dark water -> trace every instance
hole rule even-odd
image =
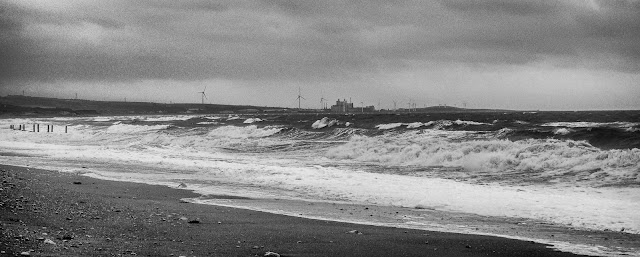
[[[285,126],[284,134],[291,129],[336,134],[335,128],[351,128],[350,132],[344,134],[347,136],[353,133],[373,136],[391,131],[400,131],[420,129],[435,129],[451,131],[477,131],[500,132],[500,137],[514,141],[530,139],[551,139],[583,141],[601,149],[627,149],[640,148],[640,111],[582,111],[578,112],[493,112],[427,113],[335,114],[298,114],[276,115],[245,115],[249,117],[258,117],[264,121],[250,124],[261,126]],[[173,125],[183,127],[216,126],[228,125],[243,126],[250,125],[243,123],[246,117],[233,120],[220,119],[216,125],[198,123],[211,120],[201,117],[172,123]],[[337,121],[333,125],[318,129],[312,128],[313,123],[325,117],[331,121]],[[378,129],[379,124],[405,123],[392,129]],[[411,128],[406,125],[417,122],[426,123],[422,126]]]

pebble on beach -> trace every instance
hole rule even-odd
[[[277,253],[269,251],[265,253],[264,256],[267,257],[280,257],[281,255]]]

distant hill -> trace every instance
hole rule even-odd
[[[513,112],[513,110],[497,109],[477,109],[461,108],[452,106],[448,106],[444,105],[445,106],[432,106],[421,108],[413,108],[409,109],[405,108],[401,108],[396,110],[382,110],[382,112],[388,112],[405,113],[409,112],[416,113],[460,113],[465,112],[463,113],[476,112]]]
[[[0,97],[0,116],[82,116],[105,115],[126,115],[149,114],[211,114],[244,113],[329,113],[329,110],[307,109],[294,109],[278,107],[262,107],[247,105],[230,105],[208,104],[179,103],[171,104],[143,102],[100,101],[77,99],[63,99],[14,95]],[[388,110],[378,110],[370,113],[457,113],[493,112],[513,112],[509,110],[483,109],[470,109],[447,106],[432,106],[423,108]]]
[[[264,112],[285,112],[290,109],[271,107],[259,107],[247,105],[228,105],[206,104],[192,104],[184,103],[168,104],[144,102],[128,102],[106,101],[99,101],[76,99],[63,99],[40,97],[35,97],[14,95],[10,95],[5,97],[0,97],[0,115],[7,116],[67,116],[90,115],[120,115],[143,114],[176,114],[199,113],[205,114],[210,113],[241,113]]]

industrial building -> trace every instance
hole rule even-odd
[[[347,102],[345,98],[342,102],[339,98],[336,102],[336,104],[331,106],[331,111],[334,112],[350,113],[359,112],[374,112],[376,107],[372,106],[368,106],[354,107],[353,103]]]

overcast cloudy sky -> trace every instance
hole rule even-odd
[[[419,106],[444,104],[480,108],[502,108],[530,110],[640,109],[640,0],[461,0],[417,1],[378,0],[370,1],[296,0],[226,1],[194,0],[0,0],[0,95],[17,94],[73,98],[75,93],[85,99],[170,102],[200,102],[199,92],[205,87],[210,103],[243,104],[296,107],[298,87],[306,99],[302,107],[319,108],[321,96],[334,102],[339,98],[351,99],[358,106],[362,103],[384,108],[407,106],[410,101]]]

